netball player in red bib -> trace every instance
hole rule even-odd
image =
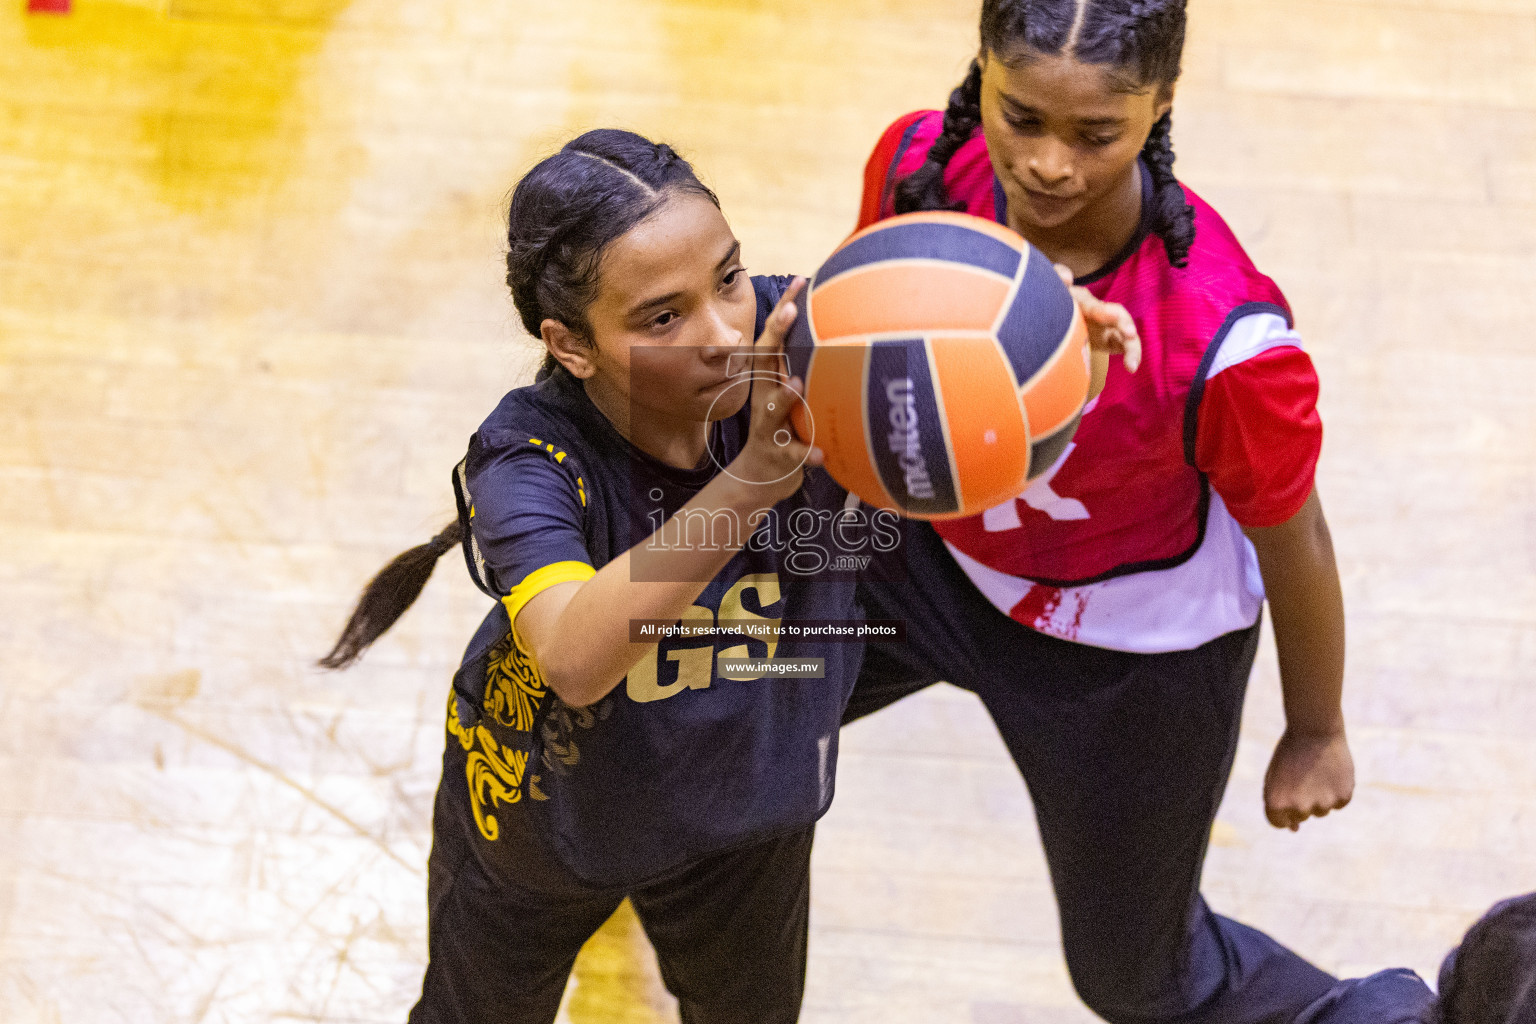
[[[1208,837],[1230,770],[1265,597],[1273,615],[1288,724],[1264,780],[1270,823],[1289,829],[1347,804],[1355,782],[1341,708],[1345,630],[1340,583],[1313,475],[1323,435],[1315,406],[1318,382],[1279,287],[1257,270],[1220,216],[1173,177],[1170,116],[1185,31],[1185,0],[984,0],[980,52],[945,110],[904,115],[884,133],[867,165],[860,226],[909,210],[958,209],[1010,225],[1097,296],[1128,308],[1140,332],[1142,360],[1135,374],[1117,361],[1062,458],[1021,495],[973,518],[909,527],[902,584],[865,583],[861,596],[870,617],[907,619],[906,643],[871,646],[846,721],[942,678],[975,690],[986,704],[1029,786],[1055,887],[1068,966],[1080,995],[1102,1018],[1124,1024],[1375,1020],[1326,997],[1336,980],[1255,930],[1212,913],[1198,891]],[[1430,997],[1417,978],[1394,976],[1405,1020]]]

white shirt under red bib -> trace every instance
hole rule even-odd
[[[1079,281],[1098,297],[1125,305],[1137,323],[1143,346],[1142,367],[1133,375],[1113,360],[1104,392],[1086,409],[1072,444],[1054,466],[1021,495],[978,516],[934,524],[953,555],[981,592],[1012,618],[1042,632],[1097,647],[1146,653],[1190,649],[1257,620],[1264,591],[1252,546],[1241,528],[1278,525],[1296,513],[1310,494],[1323,431],[1316,410],[1317,376],[1291,324],[1288,304],[1276,285],[1257,270],[1220,216],[1186,188],[1195,216],[1195,238],[1186,268],[1172,267],[1161,239],[1142,224],[1123,252],[1099,271]],[[942,128],[939,111],[909,114],[888,128],[867,164],[860,227],[891,215],[891,185],[918,167]],[[1006,222],[1006,209],[979,131],[946,165],[948,193],[970,213]]]

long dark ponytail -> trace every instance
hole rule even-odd
[[[1023,54],[1070,55],[1081,62],[1106,65],[1129,77],[1136,87],[1171,87],[1179,77],[1185,30],[1185,0],[983,0],[980,23],[981,49],[1006,61]],[[980,63],[973,62],[963,83],[951,93],[940,134],[922,166],[899,182],[893,192],[896,212],[958,208],[947,195],[942,176],[952,156],[980,127]],[[1171,113],[1156,121],[1140,154],[1151,175],[1153,189],[1149,217],[1151,230],[1163,239],[1172,264],[1184,267],[1194,240],[1194,212],[1173,172],[1174,155],[1171,139]]]
[[[608,246],[654,212],[671,194],[701,194],[718,206],[718,198],[700,181],[690,164],[669,147],[628,131],[603,129],[584,133],[532,168],[515,186],[508,209],[506,280],[523,326],[536,338],[545,319],[554,319],[588,342],[591,334],[585,311],[598,293],[600,260]],[[462,543],[467,526],[461,515],[430,540],[401,554],[381,569],[365,587],[350,618],[331,651],[318,661],[322,668],[346,668],[399,619],[421,593],[439,558]],[[547,355],[539,379],[563,370],[552,355]]]
[[[317,661],[322,668],[339,669],[349,666],[380,636],[391,627],[419,596],[441,556],[459,545],[463,537],[460,520],[456,519],[428,542],[401,553],[380,570],[365,587],[352,614],[330,652]]]

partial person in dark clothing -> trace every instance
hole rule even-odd
[[[1439,973],[1439,1002],[1427,1024],[1536,1024],[1536,892],[1498,903],[1468,931],[1460,946],[1446,958]]]

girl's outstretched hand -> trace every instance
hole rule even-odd
[[[1266,817],[1272,826],[1296,831],[1308,817],[1321,817],[1348,804],[1352,797],[1355,781],[1353,761],[1344,731],[1323,735],[1309,735],[1288,729],[1279,741],[1266,773],[1264,791]]]
[[[1085,288],[1074,285],[1072,272],[1064,265],[1056,264],[1055,269],[1068,288],[1081,311],[1088,331],[1092,363],[1092,380],[1089,391],[1089,398],[1096,397],[1103,387],[1107,375],[1109,355],[1121,354],[1127,372],[1134,373],[1140,365],[1142,348],[1138,330],[1128,311],[1119,303],[1106,302],[1095,297]]]
[[[787,288],[766,320],[763,332],[752,344],[751,369],[753,379],[751,416],[748,441],[726,472],[739,481],[762,489],[765,502],[771,504],[794,493],[802,483],[804,465],[820,466],[823,452],[799,439],[789,417],[804,390],[800,378],[789,378],[782,353],[784,340],[797,315],[796,299],[806,282],[797,276]]]

